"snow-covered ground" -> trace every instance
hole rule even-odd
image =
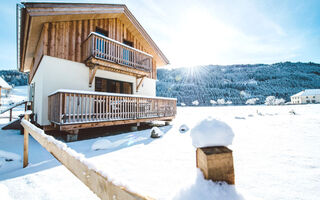
[[[150,130],[138,131],[119,135],[68,143],[69,146],[78,152],[83,154],[100,169],[104,170],[109,177],[117,184],[121,184],[133,191],[159,199],[275,199],[318,199],[320,195],[320,133],[320,105],[280,106],[239,106],[217,107],[179,107],[177,117],[170,126],[161,127],[160,130],[165,134],[159,139],[150,139]],[[29,166],[23,170],[21,161],[23,145],[23,136],[16,131],[6,131],[0,130],[0,190],[1,198],[24,199],[98,199],[93,193],[34,140],[30,137],[29,152]],[[231,148],[234,156],[236,183],[235,187],[204,180],[201,174],[195,165],[195,149],[191,143],[190,130],[184,133],[180,133],[179,128],[183,123],[192,129],[198,120],[208,116],[226,122],[232,129],[235,135]],[[291,109],[295,111],[296,115],[290,114]]]

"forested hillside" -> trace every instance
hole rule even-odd
[[[290,101],[290,96],[302,90],[307,89],[320,88],[320,64],[310,63],[296,63],[287,62],[283,63],[278,63],[269,65],[265,64],[245,65],[240,65],[220,66],[212,65],[200,67],[170,69],[158,69],[157,96],[174,97],[178,98],[178,104],[184,103],[187,105],[191,105],[193,101],[198,100],[199,105],[210,105],[210,100],[224,99],[226,101],[232,101],[232,104],[245,104],[248,99],[255,98],[260,98],[256,103],[260,104],[264,102],[267,96],[274,96],[285,99],[286,101]]]
[[[28,73],[23,73],[19,72],[16,70],[0,70],[0,76],[9,84],[13,86],[17,86],[26,85],[28,84]]]

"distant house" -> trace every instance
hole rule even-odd
[[[3,90],[7,92],[11,90],[12,88],[1,76],[0,79],[0,106],[1,104],[1,97]]]
[[[300,92],[296,94],[291,96],[291,103],[294,104],[298,104],[315,103],[320,103],[320,89],[307,89],[305,90]]]
[[[29,72],[30,98],[36,123],[45,129],[45,127],[74,132],[80,129],[94,127],[137,123],[158,120],[171,120],[175,117],[176,109],[176,99],[156,97],[156,83],[157,67],[164,66],[170,63],[166,57],[125,5],[111,4],[54,3],[23,3],[18,5],[18,64],[20,72]]]

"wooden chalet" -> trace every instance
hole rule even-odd
[[[125,5],[66,3],[23,3],[17,5],[18,55],[18,66],[20,71],[29,73],[30,92],[29,97],[33,104],[34,119],[37,124],[46,128],[54,128],[67,131],[72,131],[84,128],[136,123],[158,120],[171,121],[176,115],[176,99],[156,97],[156,67],[167,65],[169,61]]]

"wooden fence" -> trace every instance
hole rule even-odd
[[[176,113],[176,99],[171,98],[149,97],[142,97],[130,95],[115,94],[111,93],[88,92],[88,93],[80,91],[59,91],[49,96],[49,121],[61,125],[96,122],[110,121],[123,120],[144,119],[174,117]]]
[[[126,66],[132,68],[148,72],[151,72],[152,68],[152,56],[144,52],[124,44],[112,39],[93,32],[89,36],[82,44],[82,53],[84,61],[92,57],[103,60]]]
[[[10,107],[0,111],[0,115],[6,113],[8,110],[9,112],[9,120],[11,123],[12,119],[12,115],[13,109],[24,104],[25,106],[25,110],[26,112],[27,108],[28,101],[22,101],[20,102],[15,104],[11,106]]]
[[[93,169],[89,167],[90,163],[82,154],[78,154],[73,150],[66,146],[66,144],[56,140],[51,136],[46,135],[43,130],[35,126],[28,121],[29,117],[27,113],[21,123],[24,128],[24,156],[23,165],[25,168],[28,164],[28,140],[29,134],[45,148],[49,152],[91,190],[100,198],[104,200],[147,200],[147,199],[151,200],[152,198],[143,196],[136,193],[130,191],[123,186],[117,185],[108,180],[108,178],[100,173],[97,169]]]

